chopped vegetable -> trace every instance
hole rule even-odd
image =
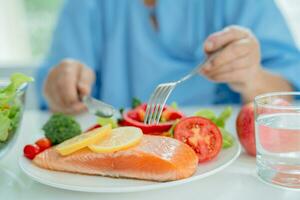
[[[19,99],[15,98],[17,94],[18,89],[24,84],[30,82],[34,81],[33,80],[32,78],[25,75],[18,73],[14,73],[10,78],[10,84],[5,87],[1,88],[0,89],[0,143],[5,142],[7,141],[10,136],[10,134],[14,133],[18,126],[18,124],[20,120],[21,105],[20,104]]]
[[[0,112],[0,142],[3,142],[7,140],[9,132],[11,125],[11,120],[2,112]]]
[[[174,137],[174,131],[176,126],[180,120],[178,118],[173,124],[172,126],[167,133],[168,134],[164,134],[169,136],[171,137]]]
[[[212,110],[208,109],[203,109],[201,110],[196,112],[195,115],[196,116],[204,117],[205,118],[209,119],[213,122],[216,123],[217,119],[217,116],[216,115]]]
[[[77,123],[73,117],[62,114],[55,114],[51,116],[51,117],[42,128],[44,130],[46,138],[50,139],[51,143],[54,145],[64,142],[64,141],[73,137],[80,134],[81,133],[81,129],[79,124]]]
[[[31,160],[34,159],[37,154],[40,153],[40,149],[39,146],[30,144],[28,145],[26,145],[23,150],[24,156]]]
[[[161,135],[165,132],[169,131],[173,124],[175,120],[184,117],[183,113],[179,112],[180,111],[175,111],[171,108],[169,106],[165,106],[163,110],[163,116],[165,111],[170,109],[173,110],[170,114],[169,113],[167,118],[168,118],[166,122],[162,122],[158,124],[145,124],[141,118],[141,111],[144,112],[146,111],[147,104],[141,104],[141,105],[137,107],[134,109],[128,111],[123,114],[123,119],[118,123],[122,126],[134,126],[138,128],[143,129],[142,130],[144,134]]]
[[[223,128],[219,128],[221,132],[223,138],[223,142],[222,147],[224,149],[226,149],[232,146],[234,142],[234,138],[233,137],[228,131]]]
[[[228,120],[232,113],[232,108],[230,107],[226,107],[221,113],[217,119],[216,122],[217,126],[220,127],[224,128],[225,126],[226,121]]]
[[[0,89],[0,105],[7,104],[9,104],[14,98],[18,89],[25,83],[32,82],[33,80],[32,78],[27,76],[20,73],[14,73],[10,78],[10,83],[7,87],[3,88]]]
[[[132,100],[132,109],[133,109],[141,105],[142,104],[141,100],[137,99],[139,98],[134,97]]]
[[[112,128],[116,128],[118,127],[118,123],[116,119],[112,118],[107,118],[99,117],[98,120],[98,122],[100,126],[104,126],[108,124],[110,124]]]
[[[124,115],[123,114],[125,110],[124,108],[120,108],[119,111],[120,115]]]
[[[175,110],[178,110],[178,105],[175,101],[171,103],[170,106],[172,108]]]
[[[39,146],[41,152],[51,147],[52,146],[51,141],[47,138],[42,138],[38,140],[34,143],[38,146]]]

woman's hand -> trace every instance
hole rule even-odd
[[[50,109],[54,112],[60,112],[68,114],[76,114],[82,112],[86,109],[82,102],[80,100],[83,95],[89,95],[91,91],[92,85],[95,79],[95,75],[93,71],[81,63],[77,61],[73,60],[64,60],[56,66],[50,71],[44,84],[44,94],[48,102]]]
[[[264,92],[276,91],[284,89],[285,90],[291,90],[290,84],[285,80],[280,77],[265,71],[261,66],[260,61],[261,59],[259,42],[249,30],[238,26],[230,26],[219,32],[214,33],[208,37],[204,44],[204,50],[208,56],[208,60],[201,70],[201,73],[211,80],[216,82],[227,83],[235,91],[240,93],[246,102],[251,101],[257,95]],[[266,81],[274,81],[276,82],[271,84]]]

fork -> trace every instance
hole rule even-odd
[[[159,84],[151,95],[147,105],[144,121],[145,124],[157,124],[159,123],[162,112],[167,100],[171,93],[177,85],[189,79],[198,73],[199,69],[203,66],[204,63],[202,63],[196,66],[191,72],[183,77],[177,81],[164,83]]]

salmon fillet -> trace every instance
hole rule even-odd
[[[39,154],[34,158],[33,163],[39,167],[51,170],[85,174],[94,175],[98,175],[116,177],[122,177],[158,181],[169,181],[181,179],[189,177],[193,175],[197,169],[198,159],[194,151],[187,145],[175,139],[161,136],[156,136],[144,135],[139,145],[126,150],[110,153],[97,153],[93,152],[87,148],[78,151],[68,156],[61,156],[55,148],[50,148]]]

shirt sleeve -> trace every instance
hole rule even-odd
[[[99,2],[90,0],[86,1],[78,0],[67,0],[65,3],[58,20],[56,28],[53,34],[52,43],[46,58],[36,73],[37,91],[39,101],[41,109],[47,109],[47,104],[43,96],[43,83],[50,69],[57,64],[63,59],[68,58],[76,59],[97,71],[100,67],[101,43],[102,36],[101,25],[101,12]],[[93,93],[95,93],[94,89]]]
[[[260,42],[261,52],[261,64],[269,71],[281,76],[290,82],[296,91],[300,89],[300,79],[297,77],[300,73],[300,53],[282,14],[273,0],[266,0],[254,1],[248,0],[244,1],[236,0],[228,0],[223,2],[224,4],[224,22],[225,26],[232,25],[240,25],[249,28],[255,35]]]

